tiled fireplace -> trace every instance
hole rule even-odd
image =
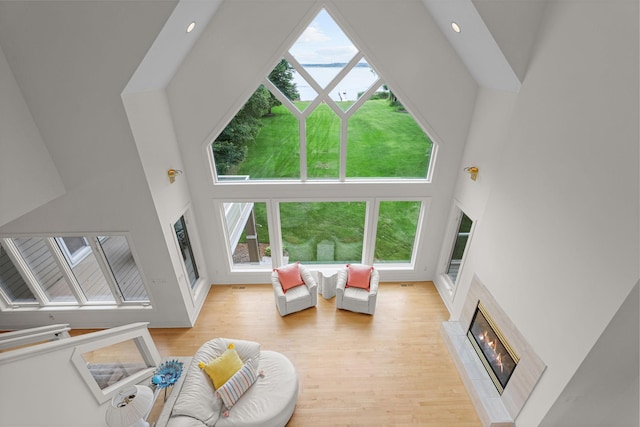
[[[454,362],[484,426],[498,427],[515,426],[514,421],[545,369],[545,365],[529,345],[478,278],[474,276],[459,320],[443,322],[441,332],[451,357]]]

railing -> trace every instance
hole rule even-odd
[[[68,331],[72,328],[67,324],[57,324],[46,326],[8,332],[0,334],[0,350],[4,350],[28,345],[38,343],[57,340],[63,338],[69,338],[70,336]]]
[[[47,425],[78,425],[79,420],[89,420],[104,419],[105,403],[122,388],[130,385],[148,383],[161,359],[147,328],[148,323],[134,323],[127,325],[15,349],[0,353],[0,369],[3,389],[12,391],[2,394],[2,425],[42,426]],[[102,357],[101,363],[113,363],[126,362],[133,359],[144,361],[145,368],[129,375],[101,389],[89,369],[88,364]],[[111,352],[122,348],[122,344],[131,351],[122,354]],[[32,402],[38,402],[38,410],[33,410]],[[60,410],[73,405],[73,411]],[[98,425],[96,420],[90,425]]]

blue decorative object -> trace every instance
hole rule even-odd
[[[180,377],[182,373],[183,367],[183,362],[176,360],[170,360],[162,363],[156,370],[152,379],[152,383],[156,385],[160,389],[169,387],[173,385]]]

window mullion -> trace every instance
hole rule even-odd
[[[56,242],[54,237],[47,237],[45,241],[57,265],[67,281],[74,296],[78,304],[82,305],[86,305],[88,301],[66,259]]]
[[[302,118],[302,114],[291,101],[267,78],[263,79],[263,83],[267,88],[282,104],[286,106],[289,111],[299,120]]]
[[[339,182],[346,182],[347,153],[348,126],[348,120],[342,118],[341,123],[340,141],[339,154]]]
[[[360,107],[366,102],[367,102],[372,95],[382,86],[383,82],[381,78],[378,78],[369,88],[369,89],[362,94],[356,101],[347,111],[343,113],[346,121],[353,115],[353,114],[357,112]]]
[[[16,305],[13,301],[10,300],[8,296],[1,287],[0,290],[0,308],[10,307]]]
[[[284,58],[287,60],[312,88],[315,92],[319,95],[325,91],[315,80],[299,62],[291,55],[287,51],[284,55]]]
[[[372,199],[366,201],[366,209],[363,242],[363,263],[370,265],[373,265],[374,261],[375,247],[377,231],[377,224],[379,213],[379,208],[380,202],[378,198]]]
[[[358,52],[337,74],[328,85],[323,89],[324,93],[329,94],[344,78],[357,64],[363,57],[362,53]]]
[[[9,257],[38,302],[39,306],[45,306],[50,302],[46,294],[42,288],[26,262],[23,258],[12,239],[1,239],[1,242],[7,252]]]
[[[98,236],[93,235],[87,238],[95,256],[95,258],[103,274],[115,300],[118,305],[122,304],[124,300],[116,280],[106,258],[101,246],[98,241]]]
[[[300,177],[300,181],[304,182],[308,179],[307,160],[307,151],[306,128],[306,118],[303,120],[299,120],[299,147]]]
[[[269,238],[272,249],[272,264],[275,268],[277,258],[273,257],[274,251],[280,251],[282,246],[282,238],[281,223],[279,202],[273,201],[267,201],[267,205],[268,213],[267,217],[270,234]],[[275,252],[276,256],[279,252]]]

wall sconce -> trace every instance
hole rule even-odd
[[[471,180],[476,181],[479,170],[479,168],[475,166],[471,166],[473,167],[467,167],[463,170],[469,173],[470,175]]]
[[[176,176],[182,175],[183,172],[180,170],[170,169],[167,171],[167,175],[170,183],[174,183],[175,181]]]

